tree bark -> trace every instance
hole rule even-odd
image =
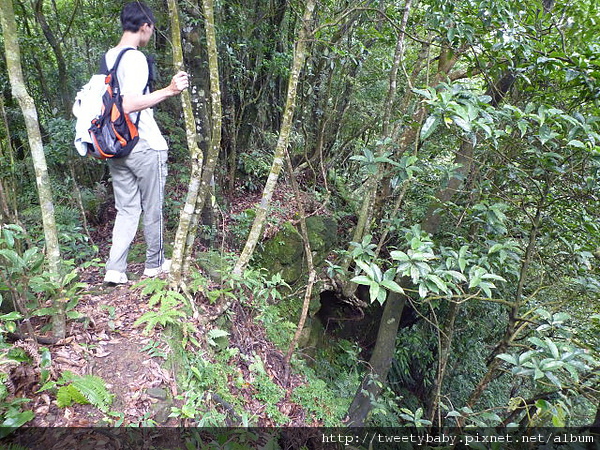
[[[200,188],[202,168],[204,157],[198,143],[198,138],[192,106],[190,91],[186,90],[181,93],[181,100],[184,117],[187,143],[191,161],[191,171],[185,205],[181,211],[178,227],[174,241],[170,279],[178,287],[182,281],[184,261],[187,250],[188,235],[191,231],[191,225]],[[181,42],[181,31],[178,8],[176,0],[168,0],[169,13],[171,21],[171,33],[173,53],[173,64],[176,71],[183,70],[184,66],[183,53]]]
[[[309,28],[315,7],[315,0],[307,0],[303,16],[303,20],[295,50],[291,72],[288,84],[287,97],[279,136],[276,147],[273,161],[269,175],[263,191],[261,202],[257,207],[256,216],[243,250],[235,265],[233,272],[240,276],[249,262],[260,237],[265,223],[269,207],[284,160],[289,140],[296,103],[298,80],[306,58],[305,52],[307,40],[311,33]]]
[[[4,131],[4,135],[0,141],[0,158],[10,160],[11,171],[10,175],[0,180],[0,219],[2,223],[18,223],[18,213],[15,184],[14,163],[14,150],[8,124],[8,121],[3,96],[0,96],[0,114]]]
[[[61,104],[61,115],[66,118],[71,116],[71,109],[72,99],[69,90],[68,80],[69,80],[66,61],[63,54],[61,45],[55,34],[47,21],[43,9],[44,0],[36,0],[32,5],[35,15],[36,20],[40,26],[45,37],[53,51],[56,61],[58,73],[57,82],[59,89],[59,96]]]
[[[287,386],[289,379],[290,361],[296,346],[299,340],[307,318],[314,284],[316,279],[316,272],[314,266],[306,219],[306,213],[302,201],[299,188],[294,175],[294,170],[290,156],[286,149],[285,152],[289,171],[290,179],[295,196],[298,210],[300,214],[300,233],[302,238],[308,273],[309,274],[304,296],[303,304],[300,317],[296,331],[290,344],[285,359],[285,370],[284,379]]]
[[[60,275],[60,253],[52,193],[42,141],[37,112],[35,105],[25,86],[20,59],[20,51],[12,0],[0,0],[0,22],[2,26],[7,67],[13,94],[18,101],[24,117],[36,178],[46,246],[46,254],[49,270],[57,279]],[[60,299],[55,299],[55,305],[59,312],[52,317],[53,333],[55,337],[62,338],[66,335],[64,305]]]
[[[221,98],[218,63],[218,58],[214,20],[214,6],[212,0],[202,0],[205,23],[205,28],[210,78],[211,102],[211,123],[210,142],[205,159],[199,146],[194,115],[192,109],[191,96],[189,91],[182,92],[182,102],[186,125],[186,134],[192,160],[192,169],[186,202],[180,216],[179,226],[176,234],[170,278],[173,284],[180,285],[183,279],[185,262],[192,254],[193,247],[199,215],[202,210],[211,191],[213,175],[220,149],[222,116]],[[183,54],[181,46],[181,39],[179,17],[176,0],[169,0],[169,7],[172,24],[172,38],[174,45],[174,63],[177,69],[183,69]]]
[[[363,427],[368,415],[372,408],[372,400],[378,396],[386,382],[390,367],[394,356],[396,339],[402,313],[406,300],[404,296],[391,291],[387,298],[381,320],[374,351],[369,361],[368,371],[357,391],[348,412],[347,425],[351,427]]]

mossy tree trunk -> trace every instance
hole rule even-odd
[[[294,53],[292,67],[288,84],[287,97],[281,127],[270,172],[263,191],[262,197],[257,209],[255,218],[244,248],[235,265],[233,272],[240,276],[249,262],[262,233],[271,199],[274,193],[279,174],[282,168],[289,140],[296,104],[298,80],[306,58],[306,50],[307,40],[311,34],[310,25],[315,7],[315,0],[308,0],[305,5],[302,23]]]
[[[24,117],[35,174],[45,239],[46,253],[49,271],[58,279],[61,267],[59,246],[50,181],[44,151],[36,107],[31,97],[26,89],[21,65],[17,29],[12,0],[0,0],[0,23],[2,27],[7,67],[13,95],[18,101]],[[55,305],[58,311],[53,317],[53,334],[58,338],[64,337],[66,333],[65,324],[64,303],[59,299],[55,299]]]
[[[192,167],[186,202],[180,216],[179,226],[176,234],[172,260],[171,279],[175,285],[180,285],[183,279],[185,262],[191,256],[199,214],[202,210],[212,189],[211,184],[220,148],[222,115],[221,98],[218,65],[218,58],[214,20],[214,6],[212,0],[202,0],[203,7],[210,78],[211,102],[211,123],[210,142],[205,159],[198,142],[195,119],[192,108],[191,95],[189,91],[182,92],[182,103],[186,126],[186,134],[192,162]],[[176,0],[168,0],[171,20],[174,66],[180,71],[183,67],[183,53],[181,45],[181,38],[179,16]]]

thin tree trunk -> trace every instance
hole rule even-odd
[[[429,399],[428,414],[429,420],[435,424],[437,415],[437,423],[440,427],[442,424],[441,417],[439,417],[439,407],[443,382],[445,377],[447,365],[450,357],[455,328],[455,322],[461,306],[459,302],[450,302],[449,309],[443,325],[438,332],[439,336],[438,343],[438,369]]]
[[[10,134],[3,96],[0,96],[0,113],[4,130],[4,136],[0,144],[0,157],[4,159],[10,160],[11,174],[0,181],[0,203],[1,213],[0,218],[3,223],[18,223],[18,210],[16,200],[16,193],[14,171],[14,151]]]
[[[208,62],[210,78],[211,116],[211,126],[210,139],[208,147],[204,166],[202,172],[200,191],[196,203],[196,212],[193,231],[193,235],[195,235],[200,216],[213,192],[214,186],[214,172],[220,151],[222,130],[222,108],[217,44],[215,27],[214,8],[213,0],[203,0],[203,11],[205,19],[205,27],[207,46]],[[186,258],[191,258],[193,240],[191,236],[188,236],[188,244],[186,254]]]
[[[269,207],[283,163],[289,140],[296,103],[298,80],[306,58],[305,52],[307,40],[311,33],[309,28],[315,7],[315,0],[307,0],[303,16],[303,21],[294,53],[293,63],[288,85],[287,97],[282,122],[272,165],[262,196],[261,202],[257,207],[256,216],[243,250],[235,265],[233,272],[239,276],[248,264],[260,237],[265,223]]]
[[[59,88],[59,94],[61,105],[61,114],[65,117],[70,117],[71,111],[71,105],[72,99],[69,91],[67,66],[60,43],[55,34],[47,22],[43,9],[43,4],[44,0],[36,0],[32,5],[35,15],[36,20],[40,26],[45,37],[53,51],[56,60],[58,75],[56,80]]]
[[[316,272],[314,268],[312,253],[306,221],[306,213],[303,206],[299,188],[294,175],[294,170],[290,156],[287,150],[285,152],[288,165],[290,178],[293,190],[296,198],[296,202],[300,217],[300,233],[302,238],[308,271],[309,274],[302,307],[301,314],[297,328],[285,358],[285,372],[284,379],[286,384],[288,383],[291,357],[299,340],[307,318],[314,284],[316,279]]]
[[[508,322],[502,339],[492,352],[488,359],[488,371],[475,387],[472,392],[467,402],[466,406],[473,408],[479,400],[481,396],[489,384],[494,378],[502,362],[496,356],[507,351],[510,346],[518,334],[517,325],[519,320],[518,316],[519,310],[523,303],[523,293],[526,280],[532,260],[536,244],[537,234],[539,230],[541,216],[547,192],[549,188],[547,185],[537,206],[536,214],[532,221],[528,242],[523,259],[520,272],[515,295],[515,299],[508,312]]]
[[[390,71],[388,89],[383,107],[382,127],[380,139],[383,143],[391,137],[390,124],[393,109],[393,105],[396,97],[398,73],[404,56],[405,42],[405,35],[404,31],[410,14],[412,0],[406,0],[402,22],[401,29],[398,34],[392,67]],[[368,232],[375,204],[376,195],[379,188],[379,182],[383,176],[383,169],[378,167],[377,173],[369,178],[365,187],[365,194],[358,217],[358,221],[353,234],[353,242],[360,242]],[[344,283],[343,294],[348,297],[352,295],[356,288],[355,283]],[[341,266],[346,273],[351,263],[350,257],[346,257]],[[350,248],[347,254],[351,254]]]
[[[8,74],[14,96],[18,101],[24,117],[36,178],[46,245],[46,254],[49,270],[57,279],[60,274],[60,252],[50,183],[36,108],[33,100],[26,90],[21,65],[16,23],[13,9],[12,0],[0,0],[0,21],[2,26]],[[53,335],[58,338],[64,337],[66,333],[66,323],[64,311],[64,304],[60,299],[55,299],[55,305],[59,312],[52,317]]]
[[[184,263],[192,252],[198,217],[204,206],[207,198],[211,191],[211,184],[220,148],[222,115],[220,85],[218,69],[218,59],[214,21],[214,8],[212,0],[202,0],[203,7],[210,77],[211,95],[211,134],[210,143],[205,160],[202,152],[199,148],[194,116],[191,105],[191,99],[189,91],[183,91],[182,96],[182,101],[186,123],[186,132],[192,160],[192,171],[185,206],[181,213],[179,225],[176,236],[172,262],[171,279],[176,286],[182,283]],[[172,38],[174,45],[174,61],[176,68],[181,69],[183,65],[183,55],[181,44],[179,17],[176,0],[169,0],[169,7],[172,23]]]

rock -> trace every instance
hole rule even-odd
[[[263,244],[262,248],[257,250],[252,265],[265,268],[271,276],[279,272],[288,284],[293,284],[300,280],[306,272],[306,263],[304,255],[304,246],[301,235],[297,227],[287,221],[278,233]],[[310,244],[313,255],[313,263],[315,267],[320,266],[337,243],[337,222],[329,216],[313,216],[306,219]]]
[[[200,253],[197,257],[197,263],[206,275],[212,280],[216,282],[222,282],[222,273],[228,273],[231,269],[230,263],[218,252],[211,251],[209,252]]]
[[[147,394],[151,397],[160,400],[166,400],[168,395],[168,394],[166,390],[161,388],[150,388],[147,390]]]

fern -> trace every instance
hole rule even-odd
[[[69,374],[65,377],[70,380],[70,384],[59,387],[57,394],[57,405],[60,407],[69,406],[74,403],[85,404],[91,404],[99,409],[103,412],[107,412],[113,399],[113,395],[107,389],[104,382],[100,377],[88,375],[84,376],[70,376],[73,374]]]
[[[166,309],[161,307],[160,311],[150,311],[142,315],[134,324],[134,326],[138,326],[146,322],[146,326],[143,333],[147,334],[154,328],[158,325],[166,326],[167,324],[171,324],[175,325],[179,323],[178,318],[185,318],[186,314],[176,309]]]
[[[70,406],[74,403],[83,404],[88,404],[90,403],[83,394],[82,394],[72,385],[66,385],[60,387],[57,392],[57,406],[61,407],[65,407]]]
[[[180,318],[186,318],[186,314],[181,309],[185,300],[184,296],[177,292],[169,290],[164,290],[160,291],[151,291],[154,292],[149,301],[149,307],[154,307],[159,304],[159,311],[149,311],[142,315],[139,319],[135,321],[134,326],[138,326],[146,322],[144,333],[148,333],[158,325],[166,326],[168,324],[177,325]],[[148,292],[157,286],[147,284]]]

